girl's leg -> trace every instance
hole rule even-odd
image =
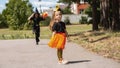
[[[57,54],[59,62],[62,62],[63,58],[63,49],[57,49]]]
[[[39,39],[38,34],[35,34],[36,45],[37,44],[38,46]]]
[[[59,64],[67,64],[69,62],[65,60],[63,58],[63,49],[57,49],[57,54],[59,62]]]
[[[36,44],[38,45],[40,34],[40,28],[38,27],[36,27],[35,37],[36,39]]]

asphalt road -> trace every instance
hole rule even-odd
[[[16,40],[0,40],[0,68],[120,68],[120,63],[116,62],[113,60],[105,58],[96,54],[94,54],[88,51],[81,47],[77,44],[71,42],[67,42],[66,44],[66,48],[64,50],[64,59],[69,61],[68,64],[64,65],[58,64],[57,60],[56,49],[50,48],[47,44],[49,40],[47,39],[41,39],[40,43],[38,44],[40,45],[35,45],[35,40],[33,39],[21,39]]]

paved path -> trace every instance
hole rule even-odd
[[[35,45],[35,41],[32,39],[23,39],[25,40],[21,39],[23,40],[0,40],[0,68],[120,68],[120,63],[118,63],[110,59],[107,59],[97,55],[89,52],[84,49],[76,44],[74,43],[70,43],[70,42],[66,44],[66,49],[64,51],[64,58],[70,61],[69,62],[67,65],[61,65],[57,63],[57,61],[56,50],[48,47],[47,44],[47,43],[49,40],[44,39],[43,41],[42,39],[39,45]]]

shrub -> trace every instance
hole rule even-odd
[[[92,17],[90,17],[87,15],[82,15],[80,20],[79,21],[80,24],[91,24],[92,22]]]
[[[0,28],[7,28],[8,26],[7,22],[6,22],[5,18],[1,13],[0,15]]]
[[[72,14],[70,8],[67,7],[61,11],[63,12],[61,13],[66,14]]]
[[[40,25],[43,26],[48,26],[50,22],[51,18],[49,17],[48,16],[45,20],[40,22]]]
[[[24,29],[25,30],[31,30],[32,28],[33,23],[32,25],[33,22],[29,23],[28,21],[26,24],[25,22]]]
[[[86,24],[87,22],[87,17],[85,16],[81,16],[81,19],[79,21],[80,24]]]
[[[90,7],[84,10],[84,14],[86,14],[90,17],[92,17],[92,8]]]
[[[65,17],[65,20],[64,21],[66,25],[70,25],[71,24],[70,21],[69,17]]]

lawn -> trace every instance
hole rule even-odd
[[[32,30],[14,30],[4,29],[0,29],[0,37],[1,41],[3,39],[23,39],[30,38],[34,38],[34,36],[32,32]],[[67,28],[68,33],[71,34],[78,33],[78,32],[91,30],[90,27],[91,29],[91,25],[68,25]],[[50,32],[49,27],[40,27],[41,34],[40,32],[41,36],[39,36],[43,39],[47,39],[51,37],[51,30]]]
[[[92,25],[67,25],[67,30],[69,34],[70,37],[69,38],[70,41],[73,42],[74,42],[85,48],[91,52],[96,53],[102,56],[113,59],[118,62],[120,62],[120,32],[115,32],[99,31],[91,31],[92,29]],[[33,35],[32,30],[17,30],[13,31],[15,30],[4,29],[0,29],[0,40],[7,39],[23,39],[34,38],[34,33]],[[49,39],[51,37],[51,33],[52,33],[49,29],[49,27],[40,27],[41,29],[41,39]]]

